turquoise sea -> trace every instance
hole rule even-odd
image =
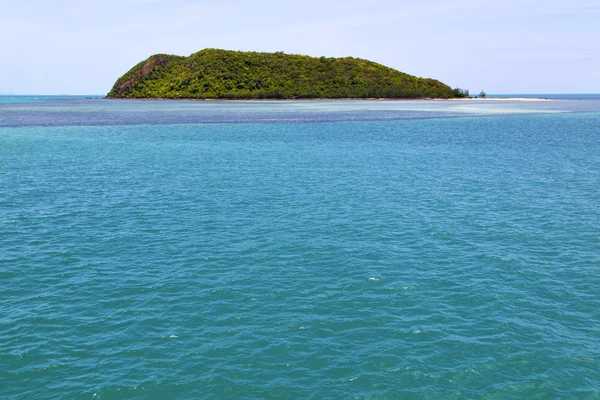
[[[0,98],[0,398],[5,399],[525,399],[600,399],[600,100],[592,98],[545,101],[309,101],[300,102],[127,101],[65,97],[8,97]]]

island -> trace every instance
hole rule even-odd
[[[350,57],[339,58],[317,57],[282,53],[248,52],[213,49],[204,49],[187,57],[174,55],[156,54],[139,63],[117,80],[107,98],[163,99],[358,99],[377,98],[392,99],[457,98],[466,97],[464,90],[452,88],[435,79],[416,77],[368,60]]]

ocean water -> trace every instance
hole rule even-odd
[[[551,94],[545,93],[547,94],[488,94],[487,97],[492,98],[535,98],[540,99],[563,100],[600,100],[600,94],[594,93],[572,94]]]
[[[153,102],[66,98],[37,101],[0,101],[0,393],[2,399],[158,399],[221,398],[542,399],[600,399],[600,100],[533,102],[387,101],[275,102]]]

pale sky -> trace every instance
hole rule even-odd
[[[465,88],[476,94],[483,89],[490,93],[600,93],[600,0],[355,0],[333,1],[323,0],[287,1],[263,0],[107,0],[99,1],[71,0],[0,0],[0,93],[33,94],[107,94],[116,79],[137,63],[156,53],[187,55],[208,47],[234,50],[275,51],[316,56],[351,56],[368,59],[411,74],[438,79],[451,86]]]

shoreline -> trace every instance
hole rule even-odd
[[[517,97],[511,98],[408,98],[404,99],[392,98],[313,98],[291,99],[286,99],[266,98],[262,99],[246,98],[237,99],[213,98],[206,99],[198,98],[127,98],[103,97],[102,100],[120,100],[129,101],[133,100],[142,101],[243,101],[247,102],[252,101],[260,102],[273,101],[281,102],[294,101],[298,102],[323,101],[396,101],[400,102],[407,101],[407,102],[414,101],[511,101],[536,102],[555,101],[547,98],[521,98]]]

